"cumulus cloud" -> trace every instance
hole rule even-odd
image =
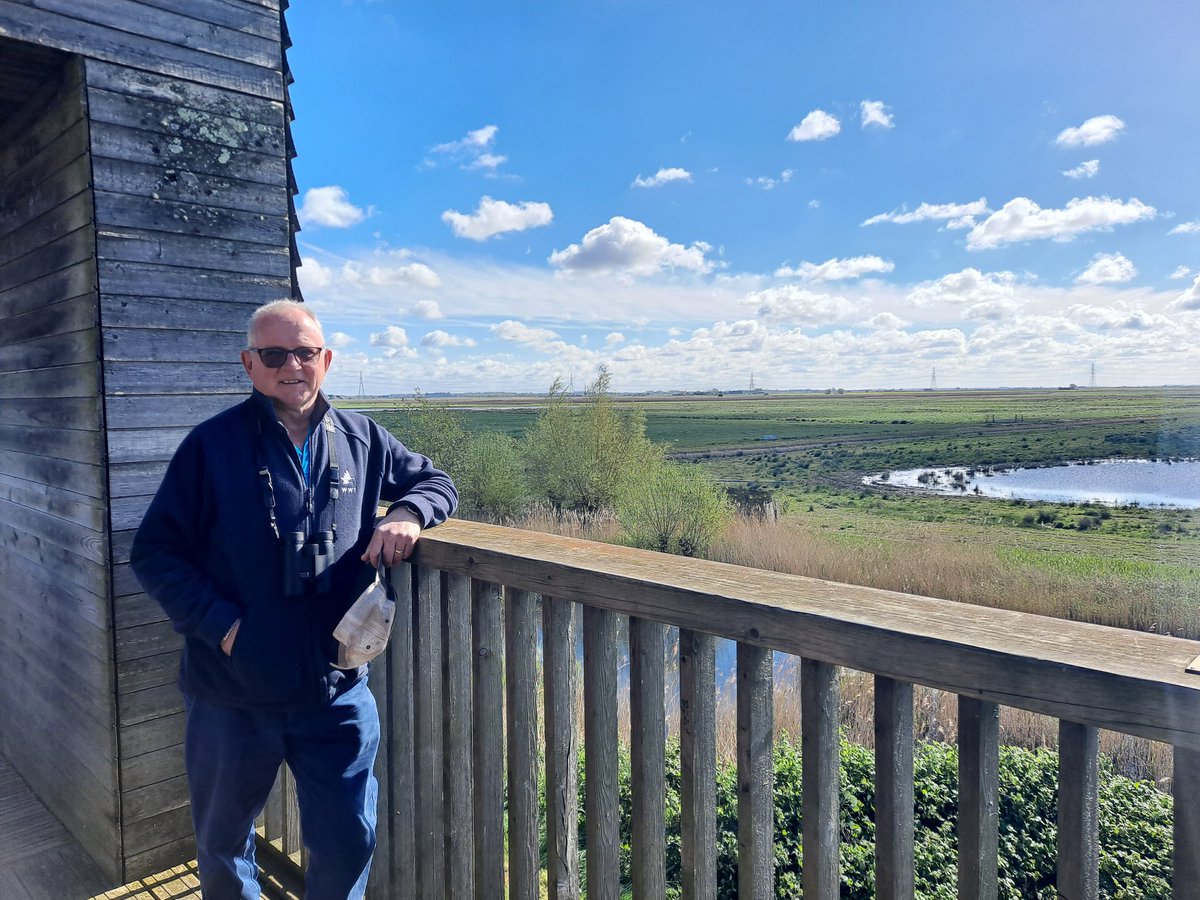
[[[712,249],[708,244],[697,242],[688,247],[670,242],[639,221],[617,216],[607,223],[590,230],[578,244],[571,244],[565,249],[553,252],[549,258],[550,263],[562,270],[570,272],[596,273],[605,272],[641,276],[652,275],[666,269],[682,269],[704,274],[712,270],[714,264],[705,257],[705,253]]]
[[[435,145],[431,150],[434,158],[427,158],[424,162],[425,167],[436,167],[443,161],[457,162],[463,170],[482,170],[490,174],[495,174],[496,169],[507,161],[507,157],[491,151],[499,128],[492,123],[481,128],[470,131],[460,140]]]
[[[967,239],[967,249],[974,250],[994,248],[1002,244],[1039,239],[1071,241],[1077,234],[1094,230],[1111,230],[1113,226],[1154,218],[1158,212],[1153,208],[1135,199],[1125,200],[1090,197],[1071,199],[1063,209],[1043,209],[1026,197],[1018,197],[1011,200],[985,220],[973,227]]]
[[[375,346],[397,348],[408,347],[408,337],[405,329],[398,326],[388,326],[384,331],[370,334],[370,345]]]
[[[1178,280],[1186,278],[1191,272],[1189,267],[1181,265],[1176,268],[1168,277],[1173,280]]]
[[[1181,223],[1170,230],[1167,234],[1200,234],[1200,220],[1193,221]]]
[[[1197,275],[1190,287],[1184,291],[1169,305],[1169,309],[1175,311],[1195,311],[1200,310],[1200,275]]]
[[[422,263],[387,264],[365,265],[355,260],[344,264],[339,272],[343,282],[352,286],[368,285],[375,287],[385,287],[400,284],[410,284],[428,288],[440,287],[441,282],[436,273],[429,267]]]
[[[972,266],[955,273],[948,274],[938,279],[921,283],[912,289],[905,298],[909,303],[919,307],[939,303],[959,305],[970,305],[1008,303],[1014,299],[1017,278],[1014,273],[1006,271],[984,273]]]
[[[490,330],[499,339],[503,341],[543,348],[559,339],[559,335],[554,331],[547,329],[530,327],[521,322],[514,320],[506,320],[490,326]]]
[[[335,331],[326,338],[326,345],[331,348],[336,349],[342,349],[355,343],[355,338],[350,335],[340,331]]]
[[[645,178],[639,175],[632,183],[630,187],[645,188],[657,188],[669,183],[677,181],[692,182],[692,174],[684,168],[673,167],[671,168],[660,168],[655,175]]]
[[[1076,180],[1093,178],[1098,172],[1100,167],[1099,160],[1094,159],[1083,162],[1076,167],[1062,172],[1063,175]]]
[[[349,202],[347,191],[340,186],[332,185],[306,190],[298,215],[304,226],[320,226],[334,228],[346,228],[355,225],[366,217],[365,211]]]
[[[787,137],[789,141],[798,142],[827,140],[839,133],[841,128],[840,121],[834,116],[819,109],[815,109],[806,115],[800,123],[793,127]]]
[[[1090,118],[1078,127],[1069,127],[1063,130],[1057,137],[1055,141],[1057,145],[1066,147],[1079,146],[1090,146],[1104,143],[1116,138],[1125,127],[1124,121],[1114,115],[1102,115]]]
[[[1136,276],[1137,272],[1136,268],[1130,260],[1119,253],[1107,254],[1100,253],[1096,255],[1086,269],[1075,279],[1076,283],[1089,284],[1121,283],[1130,281]]]
[[[765,191],[772,190],[781,184],[785,184],[791,181],[794,174],[793,169],[784,169],[777,179],[767,176],[760,176],[756,178],[746,178],[745,183],[750,186],[757,187]]]
[[[437,301],[428,299],[416,302],[409,308],[409,315],[414,318],[432,320],[441,319],[445,317]]]
[[[606,335],[605,342],[605,347],[609,349],[625,342],[626,339],[624,334],[620,332],[614,331]]]
[[[868,319],[864,324],[865,327],[876,330],[899,330],[908,327],[911,323],[890,312],[881,312]]]
[[[860,105],[861,113],[861,124],[863,128],[873,125],[888,129],[893,128],[893,116],[886,111],[887,107],[882,101],[863,100]]]
[[[297,273],[303,289],[320,290],[329,286],[333,281],[334,273],[327,267],[323,265],[316,259],[309,258],[303,260]]]
[[[455,235],[477,241],[484,241],[496,235],[549,225],[553,219],[553,213],[549,204],[538,202],[524,202],[513,204],[484,195],[475,212],[470,215],[447,209],[442,215],[442,221],[450,225]]]
[[[985,197],[972,202],[959,204],[933,204],[922,202],[916,210],[908,211],[906,207],[887,213],[878,214],[865,220],[861,225],[866,226],[886,222],[897,224],[907,224],[920,221],[935,220],[946,220],[949,228],[961,228],[973,226],[975,217],[989,213]]]
[[[472,347],[476,346],[476,341],[472,338],[455,336],[443,330],[435,330],[425,334],[421,340],[421,346],[439,348],[453,346]]]
[[[779,277],[797,277],[812,281],[829,281],[853,279],[872,273],[886,273],[894,270],[894,262],[871,255],[843,259],[833,258],[819,264],[803,261],[798,268],[782,267],[776,270],[775,275]]]
[[[793,285],[787,285],[750,293],[746,297],[744,304],[755,307],[755,313],[760,319],[814,327],[850,320],[859,314],[860,305],[841,296],[815,292]]]

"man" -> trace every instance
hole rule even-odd
[[[377,785],[371,771],[379,740],[378,713],[366,683],[366,669],[337,670],[337,644],[331,632],[379,566],[407,559],[422,530],[444,521],[455,509],[457,494],[448,476],[365,417],[331,408],[320,389],[333,358],[316,317],[300,303],[278,300],[254,311],[241,359],[254,389],[248,400],[198,425],[180,445],[135,537],[130,562],[147,593],[159,602],[184,640],[179,679],[186,708],[185,757],[203,894],[206,900],[259,900],[252,823],[263,807],[281,762],[294,773],[308,858],[307,900],[344,900],[363,897],[375,839]],[[375,523],[379,502],[392,503],[385,518]]]

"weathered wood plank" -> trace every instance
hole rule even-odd
[[[0,498],[33,509],[39,509],[59,518],[100,531],[107,526],[106,511],[103,504],[97,500],[55,485],[28,481],[14,476],[10,473],[0,471]],[[11,430],[18,426],[0,426],[0,433],[11,434]]]
[[[79,463],[61,459],[52,459],[23,453],[0,450],[0,470],[12,477],[38,484],[50,485],[69,484],[73,492],[92,499],[104,498],[103,469],[97,465]]]
[[[170,810],[186,807],[189,801],[186,776],[182,773],[171,778],[139,788],[122,792],[121,821],[126,826],[152,817]]]
[[[681,797],[681,886],[685,900],[716,900],[716,694],[715,679],[716,639],[711,635],[687,629],[679,629]]]
[[[442,757],[443,753],[442,724],[444,688],[442,680],[440,573],[435,569],[420,566],[417,571],[417,595],[415,607],[414,650],[414,726],[416,774],[416,824],[417,858],[416,862],[417,894],[423,897],[441,897],[445,891],[444,826]]]
[[[76,627],[87,625],[101,633],[107,630],[109,617],[104,568],[93,565],[63,565],[59,559],[37,555],[26,556],[16,552],[0,553],[0,583],[11,589],[13,597],[19,597],[19,602],[47,604],[57,614],[69,620]],[[108,647],[101,647],[102,655],[107,656]],[[81,629],[80,634],[91,636],[90,632]],[[75,569],[83,569],[82,574],[77,574]]]
[[[281,75],[277,70],[212,56],[208,53],[179,46],[175,43],[152,39],[44,10],[33,9],[27,0],[0,0],[0,35],[116,63],[233,89],[282,101],[284,93]]]
[[[95,603],[106,595],[108,584],[105,565],[81,557],[71,549],[65,549],[6,522],[0,519],[0,544],[5,550],[4,556],[18,564],[22,561],[27,563],[36,583],[51,585],[62,589],[65,594],[85,603]]]
[[[229,116],[269,124],[283,121],[283,102],[160,74],[96,59],[88,59],[87,64],[87,87],[153,100],[173,106],[200,109],[224,109]],[[252,32],[267,37],[279,37],[279,22],[277,16],[246,9],[244,5],[223,0],[142,0],[143,3],[163,7],[172,6],[182,12],[204,3],[211,10],[220,7],[241,12],[260,23]]]
[[[445,844],[448,897],[471,898],[475,891],[473,844],[473,799],[474,785],[472,760],[473,734],[471,683],[471,582],[466,576],[450,574],[443,577],[443,649],[445,702],[444,715],[444,780],[446,796],[446,827]]]
[[[88,173],[89,169],[85,143],[75,146],[80,135],[86,137],[86,123],[80,122],[69,129],[62,137],[64,144],[47,147],[16,171],[8,174],[0,190],[0,235],[9,254],[22,246],[15,240],[28,240],[27,236],[16,232],[34,222],[48,211],[60,206],[84,192],[89,185]]]
[[[1200,896],[1200,806],[1196,801],[1200,794],[1200,753],[1175,747],[1174,752],[1172,790],[1174,801],[1172,895],[1175,900],[1197,900]]]
[[[233,272],[272,277],[290,277],[290,254],[287,246],[273,246],[162,232],[106,228],[97,233],[97,255],[99,259]],[[128,315],[137,311],[136,302],[132,310],[128,308],[130,301],[143,298],[122,297],[116,300],[107,296],[103,299],[112,303],[105,307],[117,314]],[[144,324],[139,321],[111,321],[116,325]],[[223,314],[227,316],[233,312],[226,309]]]
[[[505,658],[506,666],[508,847],[509,897],[513,900],[537,900],[539,892],[537,707],[537,596],[529,592],[509,589],[505,610]]]
[[[543,597],[543,655],[545,720],[547,900],[568,900],[579,896],[578,797],[578,742],[576,736],[576,605],[553,597]]]
[[[0,498],[0,521],[5,526],[19,531],[44,543],[48,543],[86,560],[103,565],[107,562],[106,554],[107,546],[105,535],[94,530]],[[10,547],[8,536],[0,532],[0,547]]]
[[[272,245],[287,245],[289,224],[285,212],[274,216],[220,208],[197,203],[175,202],[97,190],[94,194],[96,223],[103,227],[135,228]],[[112,278],[114,273],[136,270],[134,265],[105,263],[101,271],[102,285],[105,275]],[[114,285],[104,287],[118,293],[139,293],[136,282],[126,283],[114,278]],[[173,274],[167,269],[163,274]]]
[[[246,395],[246,374],[241,362],[181,363],[172,365],[167,363],[114,361],[105,364],[105,390],[108,395],[137,394],[186,395],[202,391]]]
[[[165,685],[176,686],[181,652],[174,651],[125,663],[117,668],[117,687],[119,696],[129,693]],[[176,688],[175,704],[170,713],[179,712],[181,699]]]
[[[1059,727],[1059,793],[1057,819],[1057,891],[1064,900],[1099,900],[1099,796],[1098,733],[1096,729],[1060,720]]]
[[[77,66],[67,63],[62,70],[61,81],[48,83],[29,98],[27,109],[29,118],[22,121],[20,116],[13,124],[20,127],[16,135],[6,130],[1,136],[9,138],[0,143],[0,171],[8,173],[15,172],[47,148],[53,146],[72,125],[86,118],[84,96],[81,86],[81,72]]]
[[[283,186],[288,184],[286,157],[245,150],[237,150],[206,142],[166,136],[158,132],[132,128],[93,119],[91,123],[91,150],[93,158],[100,157],[116,158],[157,166],[172,166],[200,175],[209,175],[238,180]]]
[[[247,395],[243,394],[205,394],[162,396],[112,396],[105,399],[105,416],[109,428],[115,430],[138,430],[150,428],[190,427],[244,400]],[[144,486],[147,481],[161,475],[161,469],[136,469],[123,466],[122,469],[135,477],[135,486]],[[113,485],[113,496],[128,492],[127,486]],[[109,465],[118,465],[111,461]]]
[[[773,653],[768,649],[738,642],[737,651],[737,768],[738,802],[738,896],[756,900],[769,900],[774,897],[773,844],[774,825],[773,770]],[[809,847],[805,841],[806,862]]]
[[[575,539],[452,520],[425,535],[416,552],[422,563],[528,589],[552,591],[557,596],[696,629],[901,680],[964,693],[1040,713],[1188,747],[1200,748],[1200,680],[1185,671],[1200,650],[1198,642],[1063,620],[1047,631],[1043,618],[1020,613],[599,544]]]
[[[141,329],[105,328],[103,351],[106,359],[117,361],[169,362],[201,362],[237,360],[245,343],[245,334],[240,331],[181,331],[171,333],[168,341],[162,329]]]
[[[495,584],[473,581],[472,645],[473,649],[473,754],[475,773],[474,829],[475,833],[475,900],[486,900],[503,896],[505,883],[504,864],[504,815],[503,811],[504,769],[503,677],[504,673],[501,588]]]
[[[586,891],[589,900],[619,900],[619,864],[617,677],[618,658],[616,615],[610,611],[586,604],[583,610],[584,658],[585,792],[585,827],[587,852]]]
[[[962,900],[994,900],[998,896],[999,754],[999,705],[960,695],[958,706],[959,723],[958,892]]]
[[[182,712],[176,714],[162,717],[127,727],[119,731],[120,758],[134,757],[182,744],[185,730],[185,718]]]
[[[640,897],[661,897],[666,891],[665,788],[665,670],[664,649],[665,627],[658,623],[634,617],[629,620],[630,663],[631,772],[632,812],[632,878],[634,894]]]
[[[76,264],[91,265],[94,250],[79,243],[93,240],[92,209],[89,192],[82,191],[67,198],[58,205],[35,211],[35,215],[28,221],[18,220],[10,223],[13,230],[0,238],[0,258],[10,261],[4,270],[5,283],[12,289],[41,277],[48,272]],[[23,308],[12,308],[11,315],[30,310],[27,303]]]
[[[34,339],[54,337],[93,328],[97,325],[96,308],[91,296],[83,298],[55,300],[38,309],[18,315],[0,318],[0,325],[3,329],[3,336],[0,340],[0,346],[12,345]]]
[[[913,685],[876,676],[874,725],[875,745],[875,851],[876,865],[875,888],[877,900],[913,900],[915,890],[914,865]]]
[[[48,273],[93,260],[94,250],[94,232],[89,224],[40,245],[26,253],[9,259],[0,265],[0,292],[5,292],[23,285]]]
[[[286,214],[288,195],[285,187],[230,179],[209,175],[198,175],[181,168],[169,167],[163,168],[151,167],[141,163],[96,156],[93,160],[92,169],[97,189],[183,204],[200,205],[272,216]]]
[[[184,748],[181,742],[137,755],[122,755],[120,769],[123,788],[127,790],[158,782],[184,771]]]
[[[100,341],[95,330],[86,330],[59,335],[50,335],[12,344],[0,345],[0,374],[62,367],[95,361]]]
[[[416,699],[415,668],[416,607],[415,572],[408,562],[391,567],[389,574],[395,593],[397,607],[392,636],[388,646],[387,680],[390,703],[388,735],[388,766],[391,777],[390,845],[377,850],[377,861],[389,867],[389,880],[399,900],[418,900],[417,888],[416,785],[415,704]]]
[[[391,725],[388,690],[390,680],[389,665],[391,657],[386,650],[369,664],[368,685],[376,704],[380,725],[380,744],[376,757],[373,772],[378,783],[378,793],[376,807],[376,857],[371,869],[366,891],[366,900],[389,900],[392,894],[392,874],[390,862],[392,843],[392,783],[390,769]]]
[[[90,302],[91,308],[96,309],[95,293],[97,281],[95,265],[90,260],[64,269],[38,275],[21,285],[7,290],[4,295],[4,314],[11,317],[39,309],[48,304],[63,300],[70,300],[83,303]]]
[[[280,32],[280,22],[277,3],[272,5],[250,4],[233,0],[139,0],[143,4],[179,13],[258,36],[278,40]]]

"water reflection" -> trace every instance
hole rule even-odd
[[[887,484],[942,494],[971,494],[983,496],[1051,502],[1088,502],[1109,505],[1135,505],[1171,508],[1200,508],[1200,461],[1109,460],[1049,467],[1004,469],[965,467],[952,467],[900,470],[864,478],[866,484]]]

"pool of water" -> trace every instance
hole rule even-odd
[[[900,470],[864,477],[865,484],[887,484],[947,495],[966,494],[1035,501],[1096,503],[1115,506],[1136,505],[1170,508],[1200,508],[1200,459],[1175,462],[1144,460],[1108,460],[1040,468],[984,469],[965,466]]]

